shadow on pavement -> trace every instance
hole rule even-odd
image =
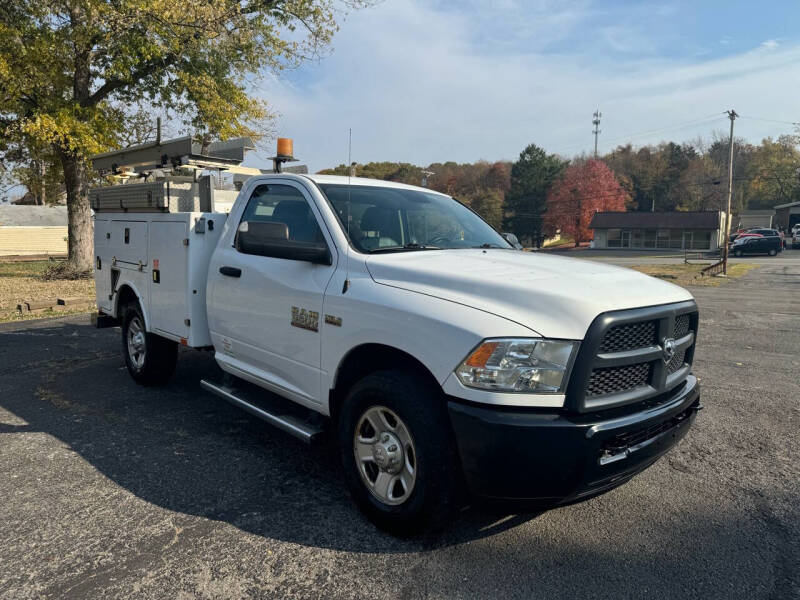
[[[434,536],[401,540],[380,532],[365,520],[350,501],[340,475],[338,458],[331,446],[309,447],[200,389],[199,379],[220,372],[210,352],[182,352],[176,376],[163,388],[138,387],[128,375],[119,351],[119,330],[96,330],[86,323],[56,323],[0,333],[0,405],[28,425],[0,424],[0,432],[42,432],[60,439],[106,477],[143,500],[169,510],[226,522],[250,533],[311,546],[369,553],[409,552],[452,545],[502,532],[536,517],[497,514],[486,510],[465,510],[447,532]]]

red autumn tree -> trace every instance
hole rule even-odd
[[[624,211],[629,195],[621,186],[614,174],[603,162],[596,160],[590,160],[572,164],[566,169],[560,179],[554,183],[547,195],[543,226],[545,234],[551,238],[559,229],[562,235],[573,237],[577,247],[582,241],[592,240],[592,233],[588,227],[595,212],[602,211]]]

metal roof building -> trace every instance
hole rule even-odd
[[[614,249],[672,249],[715,250],[724,242],[724,211],[695,211],[645,212],[633,211],[631,212],[599,212],[594,215],[589,226],[594,232],[594,247]]]
[[[800,201],[796,201],[775,206],[776,217],[775,218],[775,225],[784,229],[788,230],[798,223],[800,223]]]
[[[17,226],[67,226],[67,209],[66,205],[48,206],[18,205],[0,205],[0,227]]]
[[[744,229],[748,229],[754,227],[761,227],[772,228],[774,219],[776,214],[775,210],[755,209],[753,210],[744,210],[739,213],[738,217],[738,227],[736,227],[737,220],[733,219],[732,229],[735,230],[739,228]]]

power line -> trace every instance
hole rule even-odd
[[[709,122],[715,120],[722,119],[725,113],[714,113],[714,114],[684,122],[677,123],[659,128],[626,134],[617,138],[612,138],[606,142],[612,144],[616,142],[658,133],[679,129],[693,125],[697,125],[702,124],[707,121]],[[577,144],[569,146],[563,147],[557,152],[562,152],[581,147],[584,144]]]
[[[777,123],[782,124],[786,124],[796,126],[800,126],[800,122],[793,122],[760,117],[747,116],[743,115],[738,115],[737,114],[738,118],[743,118],[751,120],[755,120],[759,121]]]
[[[723,117],[716,115],[683,123],[639,133],[626,135],[615,139],[609,140],[610,144],[619,141],[624,141],[629,139],[668,131],[681,129],[687,127],[717,120],[723,118]]]

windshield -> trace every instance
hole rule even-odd
[[[318,185],[330,201],[339,219],[353,246],[360,252],[368,253],[434,249],[474,248],[511,248],[504,238],[472,211],[451,198],[443,195],[421,191],[372,186],[331,184]]]

